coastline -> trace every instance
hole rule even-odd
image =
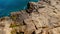
[[[0,27],[1,27],[0,30],[2,30],[6,32],[6,34],[53,34],[51,33],[56,34],[60,34],[59,31],[60,33],[60,8],[59,10],[60,6],[59,8],[60,4],[59,5],[60,2],[59,0],[54,1],[56,0],[47,0],[49,1],[44,0],[46,1],[42,0],[38,2],[30,2],[29,4],[29,8],[25,10],[22,10],[18,12],[12,12],[10,16],[11,17],[5,17],[0,19]],[[58,3],[56,3],[57,1]],[[3,25],[1,25],[1,24],[2,24]],[[6,25],[7,24],[9,25]],[[2,28],[4,29],[1,29]],[[8,31],[8,29],[9,29],[9,30]],[[7,33],[8,32],[10,33]],[[58,1],[59,1],[59,2],[58,2]]]

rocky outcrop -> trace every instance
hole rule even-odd
[[[19,12],[12,12],[11,15],[9,18],[2,18],[2,19],[0,19],[0,23],[2,23],[3,22],[4,24],[2,24],[2,25],[0,24],[1,27],[3,27],[4,29],[2,29],[0,28],[0,30],[2,30],[5,31],[6,33],[7,34],[7,32],[11,32],[11,34],[60,34],[60,9],[59,9],[60,8],[60,0],[40,0],[39,2],[31,2],[29,3],[29,8],[27,10],[23,10]],[[10,34],[10,33],[8,33],[8,34]],[[5,28],[6,28],[6,29]],[[5,29],[5,30],[4,29]],[[9,29],[9,30],[8,30]]]

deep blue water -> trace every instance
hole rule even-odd
[[[37,2],[39,0],[0,0],[0,17],[7,16],[9,16],[11,12],[15,12],[21,10],[28,8],[27,7],[28,2],[33,1],[33,2]]]

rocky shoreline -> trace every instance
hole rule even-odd
[[[60,34],[60,1],[58,0],[42,0],[38,2],[30,2],[29,4],[29,8],[27,10],[23,10],[18,12],[12,12],[10,17],[4,17],[0,19],[0,34]]]

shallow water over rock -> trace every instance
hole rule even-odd
[[[28,8],[27,7],[28,2],[32,1],[37,2],[39,0],[0,0],[0,17],[5,16],[9,16],[11,12],[15,11],[14,12],[21,10]]]

